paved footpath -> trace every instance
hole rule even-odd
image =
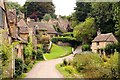
[[[25,78],[63,78],[63,74],[62,76],[56,68],[56,64],[62,63],[63,61],[63,59],[68,59],[68,60],[73,58],[73,54],[70,55],[62,58],[61,58],[50,60],[43,61],[38,63],[33,67],[31,71],[27,73],[27,77]]]

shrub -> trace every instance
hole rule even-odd
[[[105,63],[103,60],[99,55],[100,54],[91,53],[93,54],[87,54],[77,55],[73,58],[72,65],[79,73],[83,74],[83,77],[86,78],[115,78],[113,79],[119,78],[119,58],[118,60],[119,53],[115,52],[109,59],[108,57]]]
[[[36,60],[43,60],[43,53],[41,49],[38,49],[37,51]]]
[[[7,62],[8,58],[7,54],[3,53],[2,52],[1,58],[3,67],[4,66],[6,65],[6,60]]]
[[[85,70],[85,67],[89,65],[97,66],[95,65],[102,63],[103,61],[98,54],[89,53],[91,54],[87,54],[77,55],[73,58],[72,65],[76,68],[78,72],[82,72],[80,71]]]
[[[32,52],[32,59],[35,60],[36,58],[37,52],[38,51],[34,50]]]
[[[70,74],[76,73],[75,72],[75,71],[73,67],[71,66],[65,66],[64,69],[65,67],[65,71],[66,71]]]
[[[104,49],[106,54],[108,55],[109,54],[113,54],[115,52],[115,48],[119,53],[120,51],[120,44],[108,44]]]
[[[82,45],[82,51],[90,51],[90,45],[86,44]]]
[[[119,53],[117,52],[115,52],[113,56],[112,54],[110,58],[107,62],[107,65],[104,64],[104,68],[109,70],[109,72],[105,75],[109,78],[115,78],[113,79],[118,78],[120,78],[119,73]]]
[[[14,76],[16,79],[19,75],[20,77],[23,72],[23,63],[22,59],[18,58],[16,58],[15,61],[15,72]]]
[[[29,67],[25,64],[23,64],[23,72],[26,73],[28,72],[28,68],[26,67]]]

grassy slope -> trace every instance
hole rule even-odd
[[[53,44],[52,47],[51,52],[47,54],[45,54],[43,55],[47,58],[45,59],[49,59],[48,60],[57,58],[70,54],[72,50],[72,48],[68,46],[60,46]]]

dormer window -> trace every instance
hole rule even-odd
[[[4,23],[4,15],[5,15],[3,10],[0,6],[0,27],[2,27],[3,29]]]

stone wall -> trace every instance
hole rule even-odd
[[[58,41],[57,45],[62,46],[70,46],[72,44],[65,42],[67,43],[64,43],[60,41]]]

